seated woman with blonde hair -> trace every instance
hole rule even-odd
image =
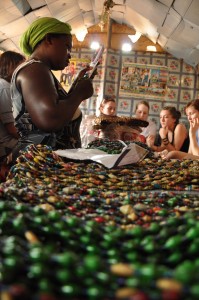
[[[157,130],[156,125],[153,121],[149,119],[149,111],[150,109],[149,102],[148,102],[144,100],[142,101],[141,101],[136,104],[135,113],[135,117],[138,119],[146,121],[149,123],[147,127],[140,128],[142,129],[141,135],[144,137],[143,143],[144,142],[148,143],[147,142],[149,137],[150,142],[150,146],[154,145],[155,140],[156,136],[156,132]]]
[[[162,157],[166,159],[173,159],[171,158],[178,159],[188,159],[199,160],[199,99],[195,99],[197,100],[193,100],[186,105],[185,110],[190,126],[189,131],[189,136],[190,142],[189,149],[188,153],[180,151],[172,151],[168,153],[165,153]]]

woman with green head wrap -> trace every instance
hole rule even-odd
[[[24,53],[28,56],[32,54],[37,44],[42,40],[43,40],[46,35],[46,34],[50,33],[59,34],[65,34],[70,35],[72,30],[70,25],[66,23],[64,23],[54,18],[47,17],[43,17],[43,18],[38,19],[31,24],[31,25],[22,36],[20,42],[20,47]]]
[[[79,131],[79,127],[81,120],[81,112],[78,108],[82,101],[92,96],[93,92],[93,87],[90,79],[80,80],[71,93],[67,94],[53,74],[50,70],[62,70],[68,65],[71,57],[72,40],[71,29],[70,25],[53,18],[45,17],[33,22],[22,36],[20,42],[20,46],[23,52],[29,56],[26,62],[16,69],[12,79],[11,89],[14,111],[14,117],[20,133],[23,138],[23,146],[25,145],[24,140],[29,140],[36,144],[40,143],[50,144],[57,148],[74,148],[81,147],[81,143]]]

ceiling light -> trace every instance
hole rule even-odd
[[[75,34],[76,37],[79,42],[85,41],[84,40],[84,39],[87,33],[88,33],[87,29],[85,29]]]
[[[132,45],[129,43],[124,43],[122,46],[122,51],[126,52],[130,52],[132,49]]]
[[[136,34],[134,35],[128,35],[128,36],[132,42],[133,43],[137,42],[139,38],[140,38],[142,34],[141,33],[136,31]]]
[[[147,45],[147,51],[151,51],[156,52],[157,50],[155,46],[153,46],[149,45],[148,47]]]
[[[99,49],[100,45],[99,42],[93,41],[95,42],[92,42],[90,47],[92,47],[90,48],[96,50]]]

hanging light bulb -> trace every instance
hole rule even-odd
[[[148,46],[147,47],[147,51],[151,51],[156,52],[157,50],[155,46],[150,45]]]
[[[139,38],[140,38],[142,34],[141,33],[136,31],[136,34],[134,35],[128,35],[128,36],[132,42],[133,43],[137,42]]]
[[[122,51],[126,52],[130,52],[132,49],[132,45],[128,43],[124,43],[122,46]]]
[[[88,30],[86,29],[83,30],[75,34],[76,37],[79,42],[85,41],[84,40],[84,39],[86,35],[88,32]]]
[[[99,50],[100,45],[99,42],[94,41],[91,43],[91,47],[90,45],[91,49],[97,50],[98,48]]]

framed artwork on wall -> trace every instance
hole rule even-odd
[[[168,58],[168,63],[169,71],[178,72],[180,72],[180,61],[176,59],[172,58]]]
[[[166,97],[165,99],[169,101],[173,101],[176,102],[178,101],[178,97],[179,89],[177,88],[168,88]]]
[[[119,90],[120,95],[124,95],[132,97],[139,97],[155,99],[164,99],[166,94],[166,90],[168,78],[168,69],[166,66],[152,65],[133,63],[123,63],[121,73],[120,88],[120,92]]]
[[[126,113],[130,113],[131,109],[131,100],[129,99],[119,99],[118,104],[118,105],[117,109],[118,113],[124,112]]]
[[[88,58],[80,58],[74,57],[70,59],[70,61],[69,65],[62,70],[60,72],[58,79],[66,91],[68,91],[76,76],[79,72],[80,70],[84,68],[90,63],[90,59]]]
[[[187,103],[193,99],[194,97],[194,92],[193,90],[181,89],[180,94],[181,103],[182,102],[187,102]]]

